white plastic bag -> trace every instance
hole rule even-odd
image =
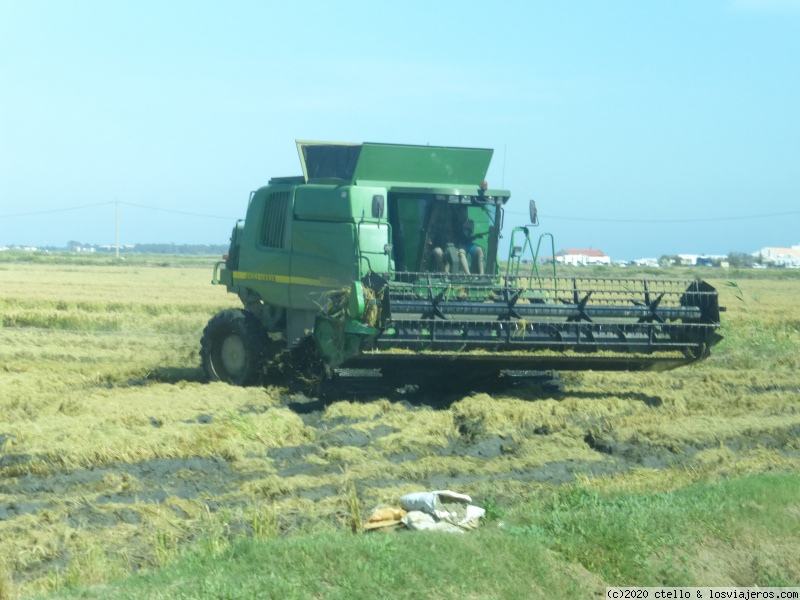
[[[471,497],[448,490],[440,490],[428,492],[418,492],[405,495],[400,500],[401,506],[408,511],[420,511],[429,515],[440,521],[449,523],[467,529],[473,529],[478,526],[480,518],[485,514],[485,510],[471,504]]]
[[[431,515],[421,511],[409,511],[401,520],[409,530],[416,531],[441,531],[451,533],[464,533],[464,529],[445,521],[438,521]]]
[[[467,504],[471,503],[471,497],[467,495],[446,490],[410,493],[400,498],[400,503],[403,508],[408,511],[416,510],[425,512],[441,519],[450,516],[450,512],[444,509],[442,502],[456,502]]]

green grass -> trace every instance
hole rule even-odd
[[[787,542],[794,548],[800,549],[800,522],[791,516],[800,488],[800,477],[796,475],[760,475],[712,483],[704,482],[671,492],[657,494],[603,493],[577,486],[561,488],[549,499],[531,506],[526,526],[513,530],[519,534],[538,538],[568,562],[577,562],[603,579],[616,585],[661,586],[711,585],[698,579],[693,569],[699,549],[713,542],[726,546],[759,543],[756,539]],[[766,585],[763,573],[719,572],[718,577],[740,578],[750,585]],[[800,569],[787,559],[777,570],[782,577],[800,579]]]
[[[795,559],[800,551],[800,523],[795,502],[800,493],[800,475],[755,475],[726,481],[698,483],[667,494],[601,493],[576,485],[558,489],[516,509],[516,523],[497,527],[496,521],[471,534],[408,533],[353,535],[337,532],[264,540],[240,537],[221,549],[188,550],[163,569],[104,585],[60,590],[60,598],[364,598],[525,598],[529,597],[586,598],[611,585],[665,586],[788,585],[800,584],[800,566]]]
[[[153,574],[115,585],[63,593],[62,597],[102,598],[318,598],[365,599],[388,598],[488,598],[535,597],[547,585],[557,586],[562,591],[553,598],[580,597],[580,584],[560,569],[539,541],[495,533],[484,535],[452,537],[428,534],[410,535],[374,535],[354,537],[331,533],[283,539],[266,543],[242,539],[220,553],[188,555],[174,566]]]

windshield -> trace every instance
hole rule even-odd
[[[458,257],[459,250],[472,251],[476,256],[475,261],[481,260],[482,265],[472,264],[476,271],[493,272],[496,259],[497,238],[499,231],[501,208],[494,205],[457,204],[439,200],[434,197],[414,194],[389,194],[389,217],[393,233],[393,258],[396,270],[414,272],[441,271],[446,263],[449,270]],[[464,263],[459,263],[452,272],[458,272]],[[445,257],[444,263],[440,260],[446,253],[449,257]]]

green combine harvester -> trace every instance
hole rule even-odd
[[[229,253],[215,267],[213,281],[240,297],[244,308],[224,310],[211,319],[204,331],[200,357],[208,378],[244,386],[269,381],[271,375],[293,371],[312,381],[367,371],[396,386],[434,381],[485,381],[495,377],[553,370],[668,370],[703,359],[718,340],[720,309],[716,289],[703,281],[627,278],[557,277],[555,262],[545,268],[537,262],[542,247],[555,256],[553,236],[546,233],[532,239],[530,226],[510,229],[508,261],[502,266],[497,255],[509,191],[489,189],[485,181],[493,150],[410,145],[297,142],[303,176],[275,178],[250,196],[246,218],[233,229]],[[530,202],[530,222],[537,223],[535,204]]]

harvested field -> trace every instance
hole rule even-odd
[[[73,583],[88,584],[168,562],[187,544],[222,545],[237,534],[265,538],[297,532],[320,532],[353,527],[354,501],[363,511],[421,489],[450,489],[471,494],[477,503],[512,508],[555,486],[577,481],[596,490],[675,490],[692,482],[761,472],[800,471],[800,317],[794,302],[800,294],[800,280],[711,281],[721,292],[725,339],[707,362],[667,373],[563,373],[563,392],[554,393],[530,384],[502,391],[394,394],[384,398],[343,397],[327,401],[293,394],[283,387],[243,388],[204,383],[198,357],[200,334],[207,320],[219,310],[237,305],[236,298],[209,284],[211,268],[0,263],[0,561],[15,590],[24,595]]]

